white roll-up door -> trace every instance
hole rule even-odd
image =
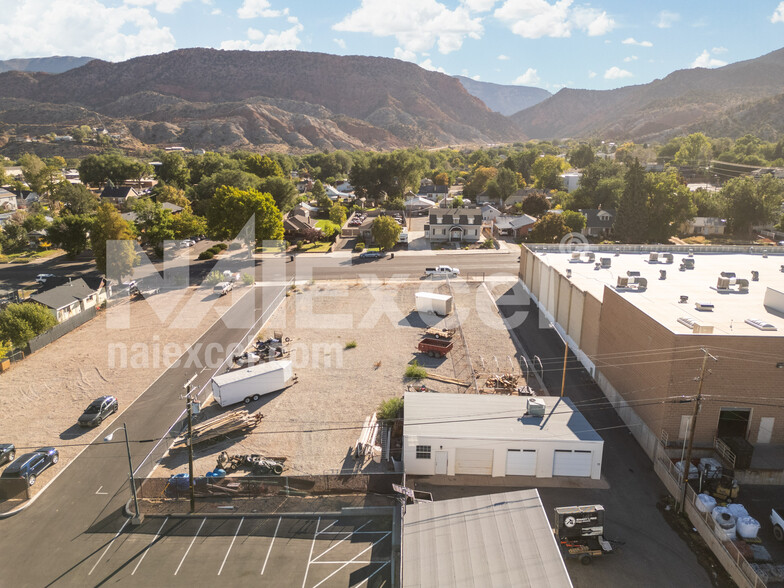
[[[463,474],[492,475],[493,459],[493,449],[456,448],[455,474]]]
[[[556,450],[554,453],[553,476],[590,477],[591,473],[592,459],[592,451],[570,450]]]
[[[506,461],[506,475],[536,476],[536,466],[537,454],[536,450],[508,449]]]

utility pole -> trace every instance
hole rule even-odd
[[[562,397],[564,396],[565,380],[567,363],[568,355],[568,344],[564,338],[564,343],[565,347],[564,354],[563,370],[560,396]]]
[[[189,479],[190,513],[195,513],[195,497],[194,474],[193,455],[192,432],[193,401],[191,395],[191,385],[196,376],[195,373],[185,385],[186,391],[186,399],[188,426],[188,437],[187,441],[188,453]]]
[[[699,384],[697,394],[695,400],[694,410],[690,422],[689,433],[685,458],[683,463],[684,469],[681,496],[679,507],[679,513],[683,512],[686,496],[694,437],[697,419],[702,399],[701,395],[705,376],[707,362],[708,356],[715,361],[719,361],[716,357],[710,354],[706,348],[700,348],[704,355],[699,380]]]

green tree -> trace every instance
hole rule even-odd
[[[329,213],[329,217],[330,221],[339,227],[342,227],[345,223],[347,219],[347,215],[348,211],[346,207],[336,202],[330,209]]]
[[[697,209],[696,216],[706,217],[721,218],[725,217],[726,203],[721,193],[709,191],[702,189],[698,189],[693,194],[693,198]]]
[[[111,203],[101,203],[98,208],[90,232],[90,242],[99,272],[110,278],[118,280],[132,272],[132,268],[138,260],[134,247],[134,234],[130,223],[124,220],[116,208]]]
[[[487,183],[486,188],[488,194],[493,201],[502,203],[517,190],[519,186],[517,173],[505,167],[498,168],[496,176]]]
[[[675,153],[673,161],[676,165],[688,165],[700,167],[706,167],[710,161],[712,154],[712,148],[709,139],[702,133],[695,133],[684,138],[677,152]]]
[[[383,249],[390,249],[395,246],[402,231],[400,224],[393,218],[389,216],[377,216],[372,223],[371,231],[374,241]]]
[[[91,127],[87,125],[82,125],[71,129],[70,133],[74,140],[79,143],[87,143],[94,133]]]
[[[27,214],[22,221],[22,225],[27,232],[36,231],[44,231],[50,224],[42,213],[36,213],[34,214]]]
[[[143,243],[153,246],[159,254],[163,251],[161,248],[164,241],[169,240],[173,240],[175,237],[172,227],[172,220],[173,216],[171,211],[163,208],[161,204],[155,202],[148,198],[140,198],[133,204],[132,209],[136,216],[135,223],[142,239]]]
[[[172,215],[171,224],[170,226],[175,239],[183,239],[191,236],[206,234],[208,229],[206,218],[193,214],[188,207],[178,214]]]
[[[639,242],[647,233],[648,216],[647,211],[647,198],[645,182],[645,171],[636,159],[629,167],[625,177],[625,188],[619,204],[613,230],[617,238],[625,243]]]
[[[54,246],[65,250],[66,256],[70,259],[74,259],[81,253],[88,248],[89,240],[89,232],[93,223],[93,218],[85,215],[66,214],[56,218],[47,230],[47,238]]]
[[[191,204],[187,197],[185,196],[184,191],[173,186],[164,184],[157,184],[151,191],[151,195],[157,202],[162,204],[166,202],[172,203],[185,209],[190,209]]]
[[[394,197],[386,202],[383,207],[387,210],[401,211],[405,210],[405,202],[402,197]]]
[[[546,197],[541,194],[534,193],[527,196],[521,203],[521,210],[523,213],[537,218],[545,214],[549,210],[550,206]]]
[[[172,152],[166,152],[160,159],[161,165],[157,166],[156,175],[160,179],[167,184],[183,190],[189,185],[190,179],[190,171],[185,160],[180,153]]]
[[[212,176],[222,171],[231,170],[239,170],[241,164],[236,160],[225,155],[207,151],[204,155],[189,157],[187,163],[190,173],[190,181],[194,184],[199,184],[204,178]]]
[[[56,185],[53,191],[53,198],[63,203],[65,209],[68,213],[76,215],[90,214],[95,211],[99,203],[99,199],[82,184],[73,184],[66,181],[62,181]]]
[[[271,195],[253,190],[241,190],[233,187],[221,186],[216,192],[212,200],[207,217],[208,229],[211,235],[219,239],[228,239],[241,238],[250,249],[253,243],[249,232],[243,230],[247,222],[255,215],[255,241],[258,246],[265,240],[281,240],[283,236],[283,227],[282,216]]]
[[[747,176],[736,178],[729,181],[722,187],[721,194],[726,203],[726,213],[728,222],[733,233],[738,236],[751,237],[753,225],[771,223],[777,221],[784,192],[784,181],[775,179],[768,174],[758,180]]]
[[[470,198],[474,198],[479,194],[484,192],[489,182],[495,178],[498,172],[498,170],[494,167],[478,167],[474,172],[469,182],[464,186],[463,193],[464,196]]]
[[[82,160],[77,168],[82,182],[94,186],[101,186],[110,181],[117,186],[121,185],[129,180],[138,180],[145,176],[152,174],[152,167],[140,161],[122,155],[122,154],[112,152],[99,155],[89,155]]]
[[[695,216],[696,208],[688,188],[680,182],[677,175],[674,171],[646,174],[646,190],[648,194],[647,209],[647,229],[646,236],[648,241],[664,243],[677,232],[681,224]]]
[[[563,189],[563,183],[560,175],[569,167],[567,162],[562,158],[552,155],[545,155],[536,160],[533,164],[532,169],[532,173],[535,178],[534,187],[547,190],[559,190]]]
[[[299,194],[295,184],[290,179],[276,175],[272,175],[264,178],[260,181],[258,190],[272,195],[279,210],[285,213],[292,209],[296,204]]]
[[[54,327],[57,323],[56,318],[46,306],[32,302],[25,303],[11,303],[4,310],[0,311],[0,340],[9,341],[16,347],[23,347],[32,339]]]
[[[316,201],[318,206],[324,209],[328,208],[332,205],[332,201],[327,195],[326,191],[324,187],[320,180],[316,180],[311,191],[311,195]]]
[[[569,162],[572,167],[581,169],[590,165],[595,159],[595,153],[591,145],[586,143],[580,145],[569,153]]]
[[[22,224],[22,220],[21,216],[14,215],[4,224],[0,230],[0,250],[6,253],[13,253],[25,250],[29,245],[29,240],[27,235],[27,231]]]
[[[251,154],[245,161],[245,167],[247,171],[263,179],[272,176],[282,178],[286,178],[279,163],[268,156],[262,156],[258,154]]]
[[[585,228],[586,222],[586,217],[579,212],[571,210],[565,210],[561,213],[561,217],[564,224],[569,230],[571,232],[580,233]]]
[[[19,158],[18,162],[22,170],[23,176],[25,181],[31,190],[39,194],[45,194],[47,183],[49,179],[49,170],[44,161],[35,154],[26,153]]]
[[[561,238],[571,231],[565,224],[561,214],[551,213],[547,213],[540,218],[533,226],[529,234],[528,241],[538,243],[554,243],[560,241]]]

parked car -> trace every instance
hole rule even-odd
[[[386,256],[386,252],[378,251],[365,251],[358,256],[361,258],[371,258],[369,259],[377,258],[381,258]]]
[[[187,248],[187,247],[191,247],[195,245],[194,241],[190,239],[185,239],[180,242],[180,247]]]
[[[15,458],[15,446],[12,444],[0,444],[0,465],[13,461]]]
[[[230,282],[220,282],[214,286],[213,291],[214,293],[220,295],[218,296],[223,296],[227,294],[233,290],[233,284]]]
[[[46,282],[47,279],[55,277],[55,275],[50,273],[41,273],[36,276],[35,280],[38,284],[42,284]]]
[[[7,478],[24,478],[30,487],[35,483],[36,477],[49,467],[59,461],[59,452],[53,447],[44,447],[33,452],[24,454],[18,458],[5,469],[0,477]]]
[[[103,420],[118,410],[118,402],[116,398],[112,396],[103,396],[92,401],[78,420],[78,424],[83,427],[96,426],[100,425]]]

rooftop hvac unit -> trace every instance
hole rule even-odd
[[[617,288],[626,288],[628,287],[629,279],[628,277],[621,276],[617,276]]]
[[[674,260],[674,257],[672,253],[664,253],[663,252],[662,257],[663,258],[665,263],[672,264]]]
[[[694,259],[692,258],[685,258],[684,260],[683,258],[681,265],[686,269],[694,269]]]
[[[579,262],[580,260],[581,252],[577,251],[572,251],[574,252],[571,252],[569,261],[573,263],[575,262]]]
[[[604,257],[600,258],[600,263],[602,268],[610,268],[611,266],[612,258],[607,257]]]
[[[566,271],[566,276],[567,278],[571,278],[572,272],[573,271],[569,268],[567,268]]]
[[[775,331],[778,329],[774,325],[763,320],[759,319],[745,319],[745,323],[755,327],[756,328],[763,331]]]
[[[695,305],[695,309],[701,311],[712,311],[714,310],[714,306],[712,303],[702,302],[696,302]]]
[[[694,333],[697,334],[708,334],[713,333],[713,326],[699,323],[694,319],[689,317],[680,317],[676,320],[681,324],[684,325]]]
[[[658,263],[658,259],[659,255],[657,252],[650,252],[649,255],[648,262],[651,263]]]
[[[594,262],[595,258],[595,253],[593,252],[586,252],[587,261],[590,263]]]
[[[721,272],[720,275],[725,278],[735,278],[736,276],[735,272]]]
[[[527,414],[531,416],[538,416],[542,417],[546,415],[545,414],[546,406],[544,400],[539,398],[529,397],[527,400]]]
[[[628,272],[627,270],[627,276],[630,277],[635,277],[640,276],[640,272],[638,271],[629,270]]]
[[[751,280],[757,282],[755,281],[759,281],[759,271],[753,270],[751,272],[752,277]]]
[[[634,281],[634,282],[637,287],[637,289],[642,290],[647,289],[647,279],[642,277],[636,277]]]
[[[667,276],[667,271],[665,270],[659,270],[660,272],[659,280],[665,280]]]

